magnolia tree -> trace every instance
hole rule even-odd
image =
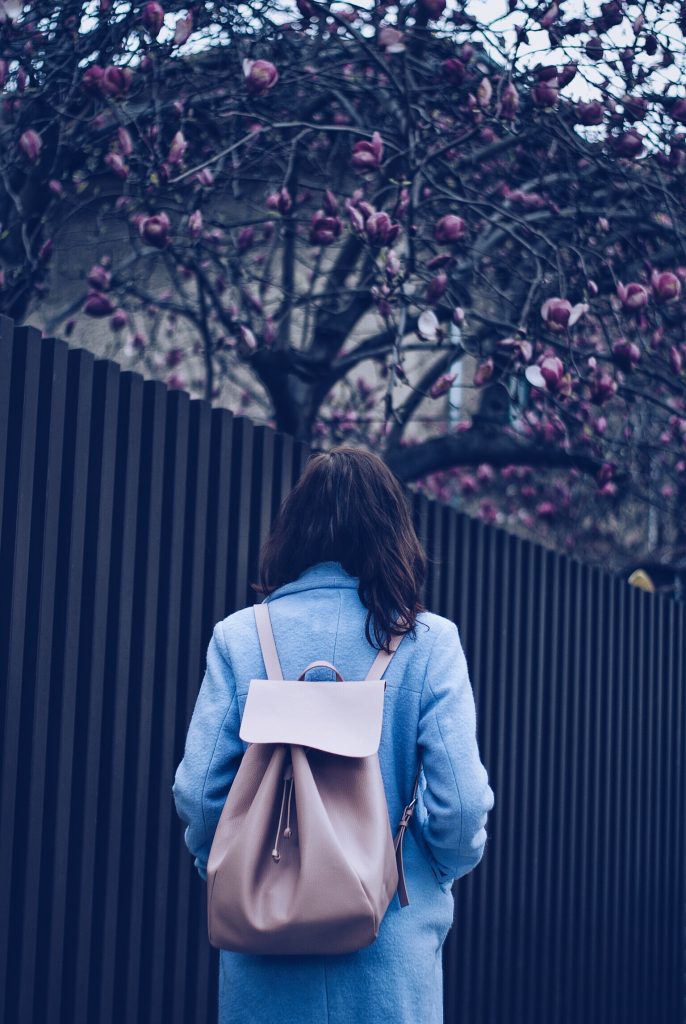
[[[683,84],[686,5],[605,3],[571,17],[558,5],[509,1],[491,25],[439,0],[402,4],[250,3],[8,2],[2,3],[0,247],[2,308],[18,319],[49,292],[61,233],[79,210],[117,218],[130,234],[124,257],[105,250],[88,272],[77,316],[105,319],[116,338],[162,369],[172,387],[191,384],[187,360],[201,361],[203,394],[215,398],[223,378],[247,371],[263,386],[276,427],[321,445],[343,439],[373,446],[406,481],[422,481],[441,497],[470,496],[488,521],[510,516],[536,529],[564,527],[564,544],[578,546],[586,530],[580,508],[597,524],[633,507],[639,520],[657,508],[662,538],[683,544],[686,488],[686,262],[684,200],[686,93]],[[463,359],[470,411],[449,421],[444,407]],[[193,331],[191,347],[162,346],[160,326],[183,322]],[[436,409],[433,429],[410,441],[412,422],[429,405]],[[77,317],[65,310],[62,333],[69,333]]]

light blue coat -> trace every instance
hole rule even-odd
[[[474,697],[456,624],[432,612],[418,615],[417,639],[405,635],[384,676],[388,680],[379,755],[393,833],[411,794],[419,756],[424,767],[420,796],[403,848],[410,905],[402,909],[396,893],[387,911],[375,942],[360,951],[334,956],[260,956],[220,951],[219,1024],[415,1024],[442,1024],[442,946],[453,921],[454,899],[450,884],[480,863],[486,843],[485,823],[495,800],[477,747]],[[252,608],[242,609],[216,624],[207,652],[207,664],[172,790],[178,814],[186,826],[184,839],[202,879],[223,805],[245,748],[238,733],[250,679],[266,676]],[[326,561],[307,568],[298,579],[279,587],[268,598],[274,635],[285,678],[296,679],[309,663],[320,658],[333,663],[345,679],[364,679],[376,654],[363,633],[366,610],[357,593],[358,578],[348,574],[339,562]],[[313,668],[309,679],[332,679],[331,669]]]

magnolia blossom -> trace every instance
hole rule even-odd
[[[627,285],[625,285],[620,282],[617,287],[617,293],[622,303],[626,308],[634,310],[639,309],[647,305],[649,301],[649,292],[646,286],[636,282],[632,282]]]
[[[456,373],[447,373],[441,375],[430,388],[430,394],[431,398],[435,399],[443,395],[449,391],[457,375]]]
[[[86,278],[89,284],[96,290],[104,291],[109,288],[111,280],[111,275],[102,264],[95,264],[89,270]]]
[[[310,240],[312,244],[327,245],[333,243],[340,234],[341,228],[341,222],[339,218],[335,216],[329,216],[322,208],[313,214],[311,221],[310,236]]]
[[[421,0],[421,5],[427,13],[428,19],[435,19],[439,18],[445,9],[446,5],[446,0]]]
[[[446,272],[442,271],[430,280],[427,287],[426,294],[427,301],[432,304],[438,302],[445,292],[448,284],[448,278]]]
[[[399,233],[401,225],[397,223],[392,223],[391,219],[387,213],[383,211],[375,211],[369,215],[365,223],[365,231],[367,238],[371,244],[378,245],[387,245],[393,242]]]
[[[289,191],[285,186],[276,192],[271,194],[267,197],[266,204],[268,208],[276,210],[282,214],[288,213],[292,207],[293,201]]]
[[[389,277],[393,277],[397,275],[401,272],[401,263],[397,251],[392,248],[388,250],[386,259],[385,268],[386,273]]]
[[[581,124],[587,126],[602,124],[604,119],[605,114],[603,105],[597,100],[586,102],[580,102],[575,105],[576,120]]]
[[[375,170],[380,167],[383,156],[384,147],[380,132],[374,130],[371,141],[363,140],[354,144],[352,151],[351,162],[354,168],[358,170]]]
[[[193,24],[193,14],[191,10],[185,17],[181,17],[176,21],[173,42],[173,46],[179,46],[186,42],[192,32]]]
[[[196,240],[200,237],[203,227],[203,217],[200,209],[196,209],[188,216],[188,233],[191,239]]]
[[[513,83],[509,80],[502,90],[496,111],[496,115],[501,118],[507,120],[514,120],[519,108],[519,96],[516,88]]]
[[[465,236],[466,228],[466,222],[459,216],[452,214],[446,214],[437,221],[434,227],[434,236],[436,240],[442,243],[446,242],[450,243],[458,241]]]
[[[158,248],[164,248],[169,242],[170,219],[166,213],[162,212],[163,213],[141,218],[139,222],[139,232],[144,241],[151,246]]]
[[[615,362],[620,368],[626,371],[631,371],[640,359],[641,351],[637,344],[624,338],[619,338],[612,344],[612,355]]]
[[[546,356],[540,363],[541,373],[545,380],[548,386],[552,389],[556,388],[562,378],[564,371],[564,366],[561,359],[556,356]]]
[[[425,310],[419,315],[417,323],[417,332],[423,339],[432,341],[436,339],[439,328],[439,322],[435,313],[431,310]]]
[[[651,277],[651,284],[655,295],[658,300],[662,302],[668,302],[673,301],[679,298],[681,293],[681,281],[676,275],[670,272],[660,272],[653,270]]]
[[[476,387],[483,385],[492,376],[494,368],[494,362],[493,358],[489,356],[485,361],[478,366],[474,374],[473,382]]]
[[[84,303],[84,312],[89,315],[95,317],[101,317],[108,316],[113,312],[114,308],[110,298],[101,291],[94,291],[89,293]]]
[[[126,311],[122,309],[115,309],[115,310],[110,319],[110,326],[115,331],[121,330],[128,322],[128,315]]]
[[[593,401],[597,404],[601,404],[615,394],[618,389],[617,381],[608,373],[602,372],[593,381],[591,387],[591,396]]]
[[[20,137],[18,143],[19,148],[24,155],[30,162],[34,163],[38,161],[42,149],[43,143],[41,136],[33,129],[27,129]]]
[[[142,16],[142,21],[144,26],[153,38],[156,38],[160,31],[164,21],[164,10],[160,4],[156,2],[149,2],[144,5]]]
[[[533,364],[526,367],[525,372],[525,377],[529,384],[535,387],[545,389],[547,385],[546,379],[543,375],[541,368],[538,364]]]
[[[120,154],[114,151],[109,151],[104,158],[104,163],[108,166],[110,170],[120,178],[126,180],[129,175],[129,168]]]
[[[279,76],[278,71],[274,64],[269,61],[261,59],[255,60],[244,59],[243,64],[243,71],[248,91],[253,95],[262,95],[271,89],[277,83]]]
[[[556,297],[548,298],[542,305],[540,313],[548,328],[555,332],[561,332],[574,325],[589,308],[587,304],[581,303],[573,305],[567,300]]]
[[[183,132],[179,130],[175,134],[172,140],[167,158],[167,162],[173,166],[181,162],[188,146],[188,143],[185,138]]]
[[[241,324],[239,327],[239,340],[245,352],[251,352],[257,349],[257,341],[253,332],[248,326]]]
[[[133,151],[133,140],[128,130],[124,127],[120,126],[117,131],[117,139],[120,150],[124,156],[130,156]]]
[[[3,0],[0,3],[0,24],[9,21],[16,21],[20,16],[22,12],[23,6],[22,0]]]
[[[128,91],[133,77],[133,73],[130,68],[111,65],[106,67],[103,71],[99,81],[100,88],[103,93],[107,95],[117,96],[122,95]]]
[[[378,42],[384,49],[386,53],[397,53],[405,51],[404,33],[391,26],[386,25],[381,27],[378,34]]]
[[[444,75],[452,84],[460,84],[464,79],[466,72],[464,63],[457,57],[445,58],[441,63],[441,68]]]

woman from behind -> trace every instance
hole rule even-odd
[[[474,696],[458,629],[452,621],[426,609],[419,599],[428,561],[415,532],[404,492],[386,464],[374,454],[345,445],[311,456],[300,479],[284,501],[261,554],[257,590],[268,604],[274,637],[285,679],[296,679],[304,667],[316,659],[329,661],[349,680],[363,680],[379,650],[388,650],[393,635],[404,635],[385,674],[384,717],[378,754],[393,834],[411,797],[418,766],[422,766],[417,802],[404,842],[404,871],[410,902],[405,908],[395,894],[370,945],[350,953],[327,955],[259,955],[220,950],[219,1024],[388,1024],[442,1024],[442,947],[454,920],[453,883],[476,867],[485,853],[487,816],[495,800],[478,750]],[[208,648],[207,665],[173,786],[177,812],[186,825],[185,839],[201,878],[207,879],[207,861],[219,818],[246,747],[238,735],[250,679],[264,677],[264,666],[252,608],[244,608],[217,622]],[[330,679],[330,668],[312,668],[310,678]]]

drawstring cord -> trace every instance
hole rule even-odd
[[[272,851],[272,857],[275,862],[280,861],[280,854],[278,849],[279,835],[280,835],[287,789],[289,787],[288,797],[287,824],[283,834],[285,837],[290,838],[292,834],[290,826],[290,818],[291,800],[293,789],[293,773],[292,764],[288,763],[283,776],[284,784],[282,794],[281,805],[277,827],[274,847]]]

